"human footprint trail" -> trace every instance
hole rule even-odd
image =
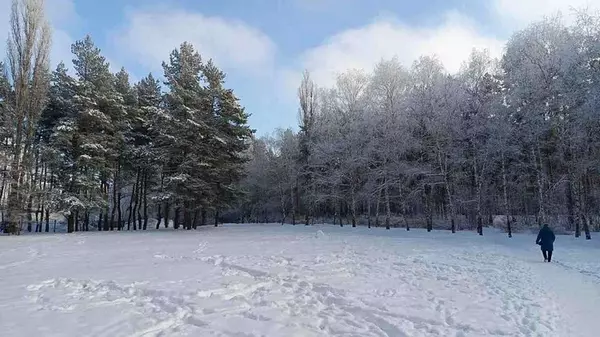
[[[54,335],[59,336],[332,336],[582,336],[595,336],[598,326],[593,320],[586,325],[579,324],[576,304],[590,309],[600,298],[600,293],[591,291],[598,275],[581,273],[580,267],[549,266],[533,262],[527,238],[513,240],[506,244],[492,232],[483,238],[467,233],[426,232],[417,230],[406,232],[356,228],[228,225],[208,232],[161,233],[145,236],[121,236],[92,233],[62,240],[30,241],[30,237],[19,238],[3,252],[9,258],[7,286],[0,289],[0,325],[5,328],[4,336]],[[549,278],[558,284],[580,284],[578,298],[569,298],[547,284]],[[581,260],[582,254],[573,246],[571,254]],[[566,265],[570,262],[566,253],[559,260]],[[590,259],[585,266],[596,263]]]

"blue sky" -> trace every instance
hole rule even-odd
[[[473,48],[489,48],[493,55],[500,56],[504,42],[513,31],[542,16],[559,10],[568,11],[570,5],[598,7],[600,0],[573,0],[569,3],[562,0],[440,0],[418,1],[388,0],[106,0],[46,0],[48,15],[54,28],[53,62],[71,59],[69,44],[89,33],[116,71],[123,65],[135,81],[150,72],[161,75],[161,61],[166,59],[170,50],[187,40],[193,43],[205,58],[212,58],[227,74],[227,85],[233,88],[251,116],[250,123],[261,136],[277,128],[297,125],[296,89],[303,69],[308,69],[320,86],[332,85],[336,73],[352,68],[362,68],[368,71],[379,59],[397,56],[408,67],[419,54],[436,54],[450,71],[456,71]],[[10,0],[0,0],[0,34],[5,37]]]

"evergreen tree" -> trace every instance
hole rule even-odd
[[[79,219],[83,219],[83,229],[88,230],[92,214],[97,214],[99,231],[103,228],[102,224],[107,222],[109,181],[115,162],[118,157],[117,151],[120,138],[119,131],[119,123],[124,114],[122,102],[123,98],[114,90],[114,78],[109,69],[109,65],[101,54],[100,49],[95,46],[89,35],[82,40],[75,42],[71,48],[75,58],[73,62],[77,78],[73,102],[75,110],[75,114],[69,124],[72,129],[71,142],[73,156],[73,166],[74,174],[66,189],[72,194],[72,201],[69,206],[68,227],[69,232],[79,230]]]
[[[161,202],[163,177],[160,173],[160,162],[157,158],[156,143],[161,125],[157,123],[160,119],[163,113],[162,104],[162,95],[159,81],[150,74],[136,85],[137,94],[138,122],[134,131],[134,143],[136,146],[136,156],[143,170],[143,211],[144,217],[143,228],[147,229],[149,213],[152,209],[156,209],[157,218],[157,229],[162,219],[162,211],[163,203]],[[155,191],[151,198],[153,205],[148,206],[149,192]]]
[[[122,229],[123,225],[123,212],[121,206],[123,189],[131,182],[133,173],[138,168],[135,166],[136,160],[133,149],[135,145],[133,133],[138,123],[137,100],[135,89],[130,85],[129,75],[123,67],[114,77],[114,87],[116,100],[114,101],[117,114],[113,116],[112,121],[116,129],[114,146],[116,155],[112,164],[111,191],[111,196],[110,219],[104,222],[104,230]],[[130,200],[134,199],[135,186],[132,185],[130,196]],[[128,213],[132,216],[132,209],[127,209]]]
[[[210,60],[203,68],[203,74],[208,84],[205,89],[208,95],[207,101],[212,109],[209,121],[212,133],[208,138],[208,143],[211,147],[212,157],[206,157],[210,164],[207,168],[210,182],[214,190],[214,199],[209,202],[215,212],[215,224],[217,224],[219,211],[233,206],[233,202],[242,196],[238,183],[243,178],[245,163],[249,160],[245,153],[249,148],[253,130],[247,125],[248,115],[240,105],[232,90],[223,88],[225,74],[216,67]],[[206,196],[199,195],[201,204],[206,207]]]
[[[45,165],[44,180],[44,195],[41,202],[45,211],[41,213],[46,219],[46,229],[49,230],[49,220],[50,212],[67,212],[71,207],[71,203],[77,203],[76,197],[71,191],[72,180],[76,174],[74,138],[77,128],[75,123],[76,113],[74,100],[76,85],[75,79],[68,75],[66,66],[61,62],[52,74],[48,105],[42,114],[38,128],[38,132],[40,136],[41,158]]]
[[[211,193],[209,184],[203,177],[209,164],[208,160],[211,153],[207,143],[209,135],[209,126],[206,122],[208,117],[201,82],[202,59],[190,43],[183,43],[179,49],[172,51],[169,64],[163,63],[165,82],[168,91],[165,95],[165,103],[166,113],[163,119],[164,130],[161,130],[160,148],[163,159],[164,187],[172,195],[167,202],[172,204],[175,210],[174,219],[175,230],[179,228],[180,215],[183,211],[185,221],[189,219],[189,213],[192,209],[196,193]]]

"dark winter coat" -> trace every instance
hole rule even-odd
[[[553,250],[553,246],[555,239],[555,235],[552,230],[547,226],[549,225],[544,225],[542,229],[540,230],[536,240],[536,244],[540,245],[542,250],[546,250],[551,251]]]

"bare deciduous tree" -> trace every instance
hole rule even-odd
[[[12,122],[15,132],[12,141],[12,158],[10,166],[10,190],[8,198],[8,218],[9,224],[4,231],[14,234],[20,231],[19,223],[23,212],[22,208],[29,192],[26,183],[26,175],[31,171],[33,138],[39,117],[45,104],[49,81],[49,53],[51,42],[51,32],[49,24],[45,17],[44,8],[44,0],[13,0],[11,9],[10,28],[8,43],[8,65],[15,92],[14,107],[14,113]]]

